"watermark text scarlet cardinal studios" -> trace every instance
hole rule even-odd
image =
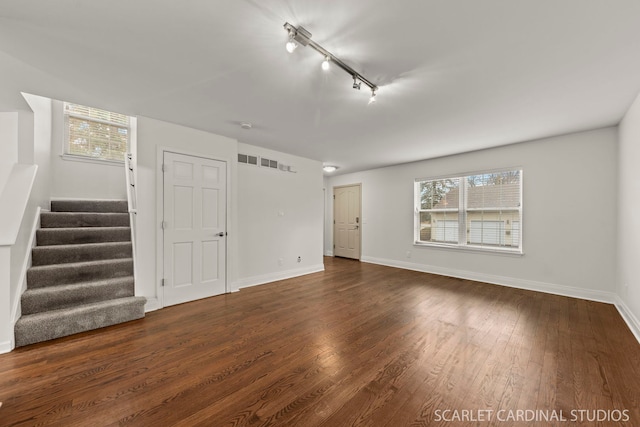
[[[434,411],[434,420],[448,422],[551,422],[591,422],[595,423],[600,422],[626,422],[630,420],[628,409],[621,410],[615,409],[584,409],[558,410],[538,410],[528,409],[506,410],[480,409],[439,409]]]

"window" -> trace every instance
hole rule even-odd
[[[415,243],[429,245],[515,252],[521,252],[522,194],[522,169],[496,171],[463,176],[434,179],[417,179],[415,183]]]
[[[109,161],[124,161],[124,156],[128,149],[130,133],[130,118],[125,115],[71,103],[64,103],[65,135],[64,154],[69,155]]]

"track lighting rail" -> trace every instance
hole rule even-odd
[[[323,57],[333,63],[352,76],[354,80],[354,88],[360,89],[359,84],[355,84],[359,81],[363,83],[371,89],[373,97],[378,89],[378,86],[376,85],[323,47],[311,39],[311,33],[302,27],[296,27],[287,22],[283,25],[289,36],[289,41],[286,49],[291,52],[295,49],[295,45],[289,45],[289,43],[293,43],[311,47],[318,52],[323,55]]]

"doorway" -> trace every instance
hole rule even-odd
[[[226,217],[227,181],[226,162],[217,160],[165,151],[163,155],[163,267],[163,305],[167,306],[226,293]]]
[[[333,196],[334,202],[334,256],[356,259],[360,260],[361,252],[361,184],[335,187]]]

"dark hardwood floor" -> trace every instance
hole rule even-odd
[[[0,357],[0,426],[228,426],[294,425],[298,426],[523,425],[640,425],[640,346],[612,305],[509,288],[333,258],[325,258],[325,272],[269,284],[148,313],[145,319],[18,349]]]

